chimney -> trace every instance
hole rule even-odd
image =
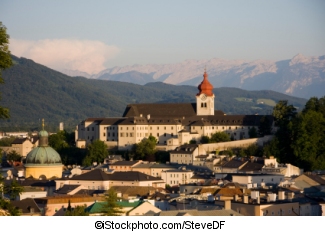
[[[224,209],[227,210],[231,210],[231,200],[225,200],[224,203]]]
[[[274,193],[268,193],[268,196],[267,197],[269,202],[275,202],[276,200],[276,196],[278,196]]]
[[[292,200],[294,197],[294,192],[289,192],[288,195],[288,200]]]
[[[243,197],[243,203],[248,204],[248,195],[245,194]]]
[[[140,118],[141,117],[144,115],[140,114]]]
[[[256,199],[256,203],[259,204],[260,204],[260,199],[259,195]]]
[[[236,195],[238,194],[234,195],[234,201],[238,201],[238,195]]]
[[[150,114],[147,115],[147,120],[150,120]]]
[[[279,190],[278,193],[278,199],[281,200],[285,200],[285,191]]]
[[[259,191],[251,191],[251,199],[257,199],[259,196]]]

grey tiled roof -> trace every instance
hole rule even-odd
[[[128,171],[124,172],[116,171],[110,174],[108,174],[99,169],[96,169],[80,175],[73,176],[70,180],[83,180],[104,181],[110,181],[108,180],[117,181],[160,181],[163,179],[155,177],[154,177],[135,171]]]
[[[74,180],[87,180],[102,181],[109,180],[109,175],[104,172],[100,169],[95,169],[93,170],[80,175],[76,175],[69,179]]]
[[[62,185],[64,186],[56,191],[55,192],[59,194],[67,194],[80,186],[81,185]]]
[[[153,177],[149,175],[144,174],[140,172],[134,171],[130,171],[126,172],[114,172],[113,174],[109,174],[109,180],[124,181],[157,181],[162,180],[161,178]]]
[[[26,138],[17,138],[11,143],[14,144],[22,144],[27,140],[29,139]]]
[[[40,180],[30,179],[26,179],[24,180],[19,180],[18,182],[21,186],[25,186],[42,187],[52,187],[56,185],[54,180]]]
[[[237,159],[233,159],[226,163],[221,167],[226,168],[239,168],[239,167],[247,162],[247,160],[245,159],[241,160],[243,159],[239,159],[235,158]]]
[[[196,144],[186,144],[188,145],[183,145],[179,147],[178,147],[174,150],[169,152],[172,154],[189,154],[194,152],[197,147],[198,149],[198,145]]]
[[[124,166],[132,166],[140,161],[119,161],[115,162],[109,165],[112,166],[121,166],[119,165]]]
[[[31,209],[35,210],[34,211],[34,213],[36,213],[40,214],[41,212],[41,211],[38,206],[34,200],[35,199],[29,198],[27,198],[20,201],[12,201],[11,204],[15,207],[21,210],[23,214],[27,214],[31,213]]]
[[[123,117],[128,117],[139,116],[142,114],[143,117],[147,117],[147,115],[150,115],[150,117],[178,117],[180,118],[184,116],[195,116],[196,114],[196,103],[177,103],[157,104],[154,103],[150,104],[128,104],[124,112]]]
[[[103,125],[117,125],[124,121],[127,118],[123,118],[119,117],[117,118],[105,118],[101,120],[100,124]]]

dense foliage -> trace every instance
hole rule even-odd
[[[86,156],[83,161],[83,165],[88,166],[92,165],[94,161],[98,163],[96,164],[103,163],[104,159],[108,157],[108,148],[106,144],[102,141],[100,140],[96,140],[87,146],[87,152]]]
[[[85,210],[87,206],[85,205],[80,205],[76,206],[73,208],[72,209],[71,204],[69,200],[69,204],[66,211],[64,216],[89,216],[89,213],[85,211]]]
[[[51,132],[55,132],[60,122],[64,122],[64,126],[69,132],[73,130],[77,124],[86,118],[91,117],[121,117],[127,104],[136,103],[173,103],[190,102],[195,103],[195,95],[197,92],[197,88],[193,86],[178,86],[166,84],[160,82],[150,83],[143,86],[130,83],[89,79],[78,77],[70,77],[24,58],[18,58],[13,56],[14,66],[2,72],[7,82],[0,87],[0,91],[3,95],[3,104],[10,108],[11,118],[0,122],[1,130],[38,130],[41,126],[41,119],[44,118],[47,122],[47,131]],[[302,108],[307,101],[304,99],[291,97],[283,94],[271,91],[249,91],[233,88],[215,88],[213,91],[215,95],[215,109],[221,110],[228,114],[272,114],[272,106],[264,104],[257,104],[257,99],[261,98],[274,100],[276,102],[280,100],[288,100],[296,107]],[[237,97],[243,97],[251,99],[252,102],[245,102],[234,99]]]
[[[213,143],[224,142],[231,141],[231,140],[228,134],[224,132],[215,132],[215,133],[211,135],[211,137],[206,136],[202,136],[200,142],[204,144],[205,143]]]
[[[14,199],[18,196],[23,192],[23,188],[14,180],[9,184],[5,184],[3,176],[2,176],[0,172],[0,216],[3,215],[18,216],[20,215],[20,211],[15,208],[11,203],[10,201],[3,198],[4,195],[6,194],[10,196],[10,199]]]
[[[70,133],[64,130],[65,131],[60,131],[56,133],[49,136],[49,145],[57,151],[60,155],[63,164],[66,165],[70,165],[74,164],[81,165],[83,160],[84,160],[86,154],[86,150],[78,148],[75,145],[75,141],[74,139],[75,133],[73,132]]]
[[[276,122],[279,128],[274,139],[269,146],[269,151],[283,163],[290,163],[298,166],[306,170],[310,170],[325,169],[325,96],[319,99],[315,97],[311,98],[306,104],[302,112],[297,112],[295,108],[286,101],[280,101],[274,108],[273,114],[276,119]]]
[[[155,154],[156,150],[155,150],[157,142],[157,139],[154,137],[150,135],[147,139],[144,139],[140,142],[134,145],[134,158],[137,159],[141,160],[148,159],[146,160],[150,159],[150,156],[152,156]]]
[[[0,147],[3,146],[7,146],[7,147],[11,146],[12,142],[17,138],[15,137],[8,137],[0,139]]]
[[[9,161],[13,161],[20,162],[22,160],[22,156],[14,150],[11,151],[7,154],[6,159]]]
[[[12,60],[9,49],[9,36],[6,31],[6,27],[0,21],[0,83],[4,83],[4,80],[2,76],[2,71],[12,66]],[[0,106],[0,118],[9,118],[9,109]]]

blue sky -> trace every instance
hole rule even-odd
[[[90,1],[76,0],[57,0],[53,1],[31,0],[22,1],[14,0],[0,0],[0,20],[6,27],[11,39],[10,44],[10,49],[14,55],[27,57],[55,69],[72,69],[94,73],[106,68],[137,64],[167,64],[181,62],[188,59],[197,59],[195,60],[218,58],[231,60],[236,59],[254,60],[258,59],[277,60],[289,59],[299,53],[308,56],[316,56],[325,55],[325,1],[321,0],[254,0],[231,0],[227,1],[211,0],[166,0],[162,1],[136,0],[104,0]]]

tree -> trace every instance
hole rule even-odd
[[[257,131],[255,127],[251,127],[248,132],[250,138],[257,138]]]
[[[170,161],[170,153],[166,151],[157,151],[155,154],[155,161],[161,163],[165,163]]]
[[[297,114],[296,108],[292,105],[288,105],[288,101],[284,101],[280,100],[273,109],[273,115],[275,120],[275,124],[278,126],[278,129],[275,136],[275,140],[273,142],[277,144],[275,147],[274,154],[277,153],[281,162],[285,162],[293,164],[297,164],[296,159],[293,153],[293,149],[292,148],[291,143],[293,139],[293,122],[296,118]]]
[[[266,135],[270,135],[271,134],[272,126],[272,121],[269,117],[265,116],[262,116],[258,129],[258,134],[261,138],[262,137]]]
[[[9,200],[7,200],[0,198],[0,217],[1,215],[8,216],[20,216],[21,214],[20,210],[16,208],[16,207],[11,204]]]
[[[303,109],[302,113],[307,113],[309,111],[313,111],[320,112],[325,118],[325,96],[321,97],[323,98],[318,99],[317,97],[313,97],[308,100],[306,104],[304,109]]]
[[[149,139],[143,139],[140,143],[136,144],[134,149],[136,158],[139,159],[143,160],[144,158],[155,154],[156,150],[157,139],[154,137],[150,135],[148,138]]]
[[[87,207],[86,205],[80,206],[79,205],[74,207],[75,208],[71,208],[70,202],[69,200],[69,205],[65,213],[65,216],[89,216],[89,213],[85,211],[86,207]],[[70,205],[70,209],[69,207]]]
[[[7,147],[11,146],[12,142],[17,138],[15,137],[6,137],[8,138],[4,138],[0,139],[0,146],[9,146]]]
[[[246,156],[250,157],[248,156],[254,156],[258,154],[259,147],[255,144],[253,144],[249,145],[246,149],[245,147],[244,151],[246,155]]]
[[[66,133],[67,135],[66,131],[59,131],[58,133],[50,135],[49,138],[49,146],[50,146],[56,150],[58,152],[63,149],[69,147],[69,146],[67,142]]]
[[[89,166],[92,165],[93,162],[102,163],[109,153],[108,152],[108,148],[106,144],[102,141],[100,140],[96,140],[87,146],[87,153],[85,158],[83,161],[83,165]]]
[[[292,105],[288,105],[288,101],[286,100],[280,100],[273,109],[273,113],[272,114],[275,120],[277,126],[281,127],[286,125],[295,117],[297,113],[296,108]]]
[[[303,168],[312,170],[321,169],[325,169],[325,117],[319,112],[313,110],[309,110],[299,115],[293,124],[293,140],[291,141],[291,145],[298,164],[306,166]]]
[[[200,143],[205,144],[210,142],[210,138],[207,136],[202,136],[200,142]]]
[[[14,150],[13,150],[7,154],[7,160],[10,161],[15,161],[20,162],[22,158],[23,157]]]
[[[122,208],[118,203],[118,199],[117,194],[112,187],[107,192],[105,196],[105,202],[101,210],[102,213],[106,216],[120,216],[120,215],[125,212],[121,210]]]
[[[2,77],[2,71],[6,69],[11,67],[13,64],[9,49],[9,36],[6,32],[6,27],[0,21],[0,83],[4,83],[4,81]],[[4,108],[0,106],[0,119],[9,118],[9,110],[8,108]]]
[[[217,132],[213,134],[212,135],[209,142],[212,143],[225,142],[230,141],[230,138],[228,134],[223,132]]]
[[[12,200],[16,200],[16,199],[24,190],[22,186],[20,185],[19,184],[15,179],[13,179],[10,184],[5,185],[4,188],[4,193],[9,195],[10,199]]]

